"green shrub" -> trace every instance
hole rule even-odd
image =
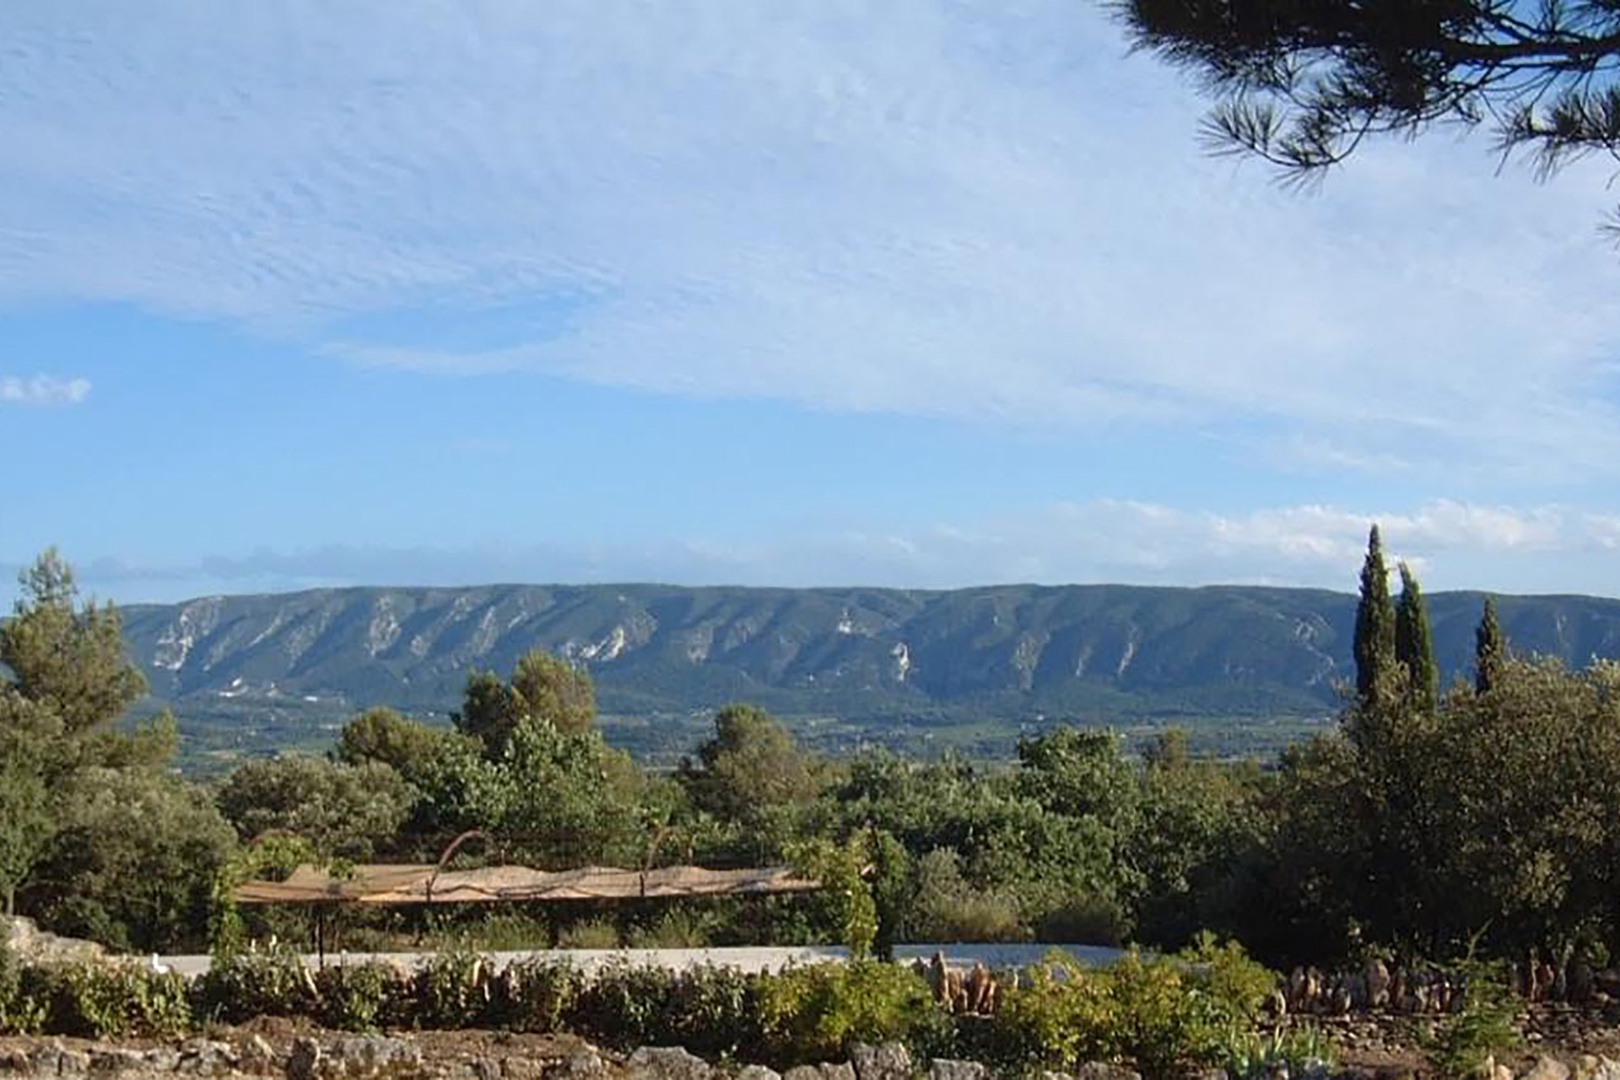
[[[319,1001],[319,1019],[325,1026],[353,1031],[376,1031],[390,1019],[399,1017],[411,985],[395,968],[379,963],[329,966],[316,973],[314,979]]]
[[[51,993],[39,969],[22,967],[19,971],[15,992],[0,1011],[0,1034],[36,1035],[45,1032],[49,1017]]]
[[[1006,988],[994,1020],[980,1038],[980,1052],[1011,1073],[1039,1067],[1055,1070],[1071,1069],[1083,1061],[1111,1059],[1119,1054],[1117,1007],[1109,977],[1103,973],[1087,970],[1069,954],[1055,951],[1041,963],[1031,968],[1019,984]]]
[[[871,887],[863,875],[873,858],[871,836],[863,832],[852,835],[841,844],[822,836],[789,846],[788,861],[800,874],[823,884],[817,896],[830,903],[837,924],[839,939],[853,958],[860,960],[870,956],[879,928],[877,904]]]
[[[783,1063],[826,1061],[842,1056],[854,1042],[902,1041],[920,1053],[932,1053],[950,1042],[950,1019],[936,1003],[925,981],[911,969],[871,960],[858,960],[845,964],[830,963],[791,968],[761,981],[761,1014],[764,1024],[765,1044],[774,1057]]]
[[[1107,972],[1115,1004],[1113,1036],[1121,1053],[1132,1060],[1145,1078],[1168,1077],[1185,1063],[1210,1061],[1219,1055],[1222,1040],[1229,1027],[1227,1012],[1199,983],[1199,978],[1184,965],[1165,959],[1145,960],[1133,949]]]
[[[429,935],[428,940],[436,947],[468,946],[486,952],[501,952],[522,951],[548,948],[552,939],[552,927],[545,918],[526,913],[496,911],[474,920],[462,920],[459,925],[447,927]]]
[[[625,936],[625,942],[629,947],[650,949],[657,948],[704,948],[710,944],[712,927],[715,920],[683,908],[675,908],[664,912],[650,924],[633,926]]]
[[[204,1020],[238,1023],[260,1016],[312,1016],[316,1014],[317,993],[315,983],[298,951],[273,939],[266,946],[250,944],[247,948],[226,952],[214,959],[208,972],[194,983],[193,992],[196,1014]]]
[[[1024,980],[1002,992],[1001,1005],[990,1028],[988,1056],[1009,1070],[1041,1068],[1063,1070],[1086,1061],[1104,1061],[1118,1054],[1116,1003],[1108,976],[1088,970],[1072,956],[1054,949],[1048,957],[1025,973]]]
[[[1241,945],[1234,941],[1221,943],[1211,933],[1198,934],[1191,946],[1179,955],[1190,971],[1194,985],[1210,996],[1212,1007],[1233,1025],[1250,1026],[1258,1019],[1268,998],[1280,986],[1277,974],[1249,957]]]
[[[247,880],[263,877],[284,881],[299,864],[318,862],[315,848],[306,838],[272,830],[226,860],[215,872],[210,888],[208,938],[210,954],[215,964],[251,947],[242,912],[235,898],[237,889]]]
[[[133,1036],[175,1036],[189,1029],[192,1017],[185,978],[172,973],[154,971],[133,963],[85,963],[58,967],[34,969],[29,994],[36,1004],[35,1014],[46,1029],[56,1034],[96,1038],[119,1038]]]
[[[703,965],[678,974],[671,983],[662,1010],[665,1018],[659,1026],[659,1042],[683,1046],[700,1056],[711,1058],[733,1058],[744,1049],[761,1046],[766,1036],[761,1016],[761,978],[731,968]]]
[[[644,1045],[680,1045],[697,1054],[713,1058],[733,1057],[744,1048],[760,1044],[764,1034],[760,1016],[760,977],[727,968],[704,965],[677,974],[653,967],[612,964],[603,968],[587,982],[570,969],[523,975],[517,985],[534,988],[521,991],[525,999],[517,1013],[540,1030],[554,1030],[560,1025],[606,1045],[623,1048]],[[570,994],[568,1004],[558,1000]]]
[[[1106,897],[1092,896],[1069,901],[1046,912],[1035,920],[1035,940],[1057,944],[1080,944],[1118,946],[1130,933],[1130,918],[1117,901]]]
[[[1473,960],[1471,947],[1470,957],[1458,967],[1464,983],[1464,1001],[1460,1010],[1444,1018],[1433,1035],[1424,1042],[1437,1071],[1441,1076],[1457,1078],[1476,1075],[1487,1061],[1519,1044],[1519,1035],[1515,1022],[1515,1000],[1501,966]]]
[[[906,931],[915,940],[934,942],[991,942],[1023,940],[1027,937],[1019,904],[1015,898],[1004,893],[985,890],[969,883],[963,875],[960,857],[954,848],[933,848],[918,859],[914,868]]]
[[[578,1002],[586,987],[585,976],[572,965],[538,957],[530,957],[511,964],[503,974],[503,995],[506,1024],[515,1030],[540,1033],[555,1033],[567,1030]]]
[[[620,937],[617,928],[609,921],[602,919],[582,921],[560,929],[558,933],[557,943],[559,948],[566,949],[599,950],[620,948]]]
[[[718,946],[743,945],[776,946],[798,946],[815,944],[826,940],[825,920],[819,916],[827,903],[821,894],[812,892],[751,896],[733,905],[714,921],[710,944]]]
[[[978,893],[961,897],[957,902],[932,913],[926,926],[925,940],[939,942],[1014,942],[1027,940],[1029,935],[1024,925],[1018,903],[1013,898],[997,893]]]
[[[1232,1080],[1264,1080],[1283,1071],[1288,1075],[1301,1075],[1314,1068],[1334,1069],[1337,1056],[1333,1042],[1314,1025],[1295,1030],[1279,1029],[1268,1033],[1247,1029],[1231,1029],[1221,1047],[1217,1062]]]
[[[673,975],[661,969],[615,962],[600,968],[578,997],[571,1024],[579,1033],[607,1045],[622,1048],[665,1042],[660,1035],[669,1022],[667,1010]]]
[[[1250,1030],[1276,981],[1274,975],[1248,958],[1239,947],[1203,939],[1196,948],[1178,958],[1144,958],[1134,950],[1105,970],[1087,970],[1066,954],[1056,953],[1031,971],[1023,983],[1007,990],[986,1041],[994,1058],[1005,1067],[1071,1069],[1085,1060],[1129,1058],[1146,1077],[1169,1076],[1182,1066],[1220,1061],[1235,1032]]]
[[[0,1033],[18,1031],[20,1027],[16,1020],[22,1006],[22,966],[10,945],[5,924],[0,920]]]
[[[413,1021],[417,1027],[448,1030],[486,1026],[497,1012],[496,983],[493,961],[488,957],[463,947],[452,947],[433,956],[417,971],[414,981]]]

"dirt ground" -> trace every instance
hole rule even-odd
[[[1620,1006],[1587,1009],[1561,1005],[1538,1005],[1518,1018],[1523,1040],[1518,1047],[1498,1056],[1498,1061],[1522,1073],[1544,1054],[1571,1065],[1584,1054],[1620,1060]],[[1291,1024],[1313,1024],[1329,1035],[1337,1046],[1339,1065],[1369,1069],[1391,1076],[1409,1071],[1422,1075],[1428,1067],[1428,1058],[1422,1047],[1423,1036],[1434,1029],[1435,1019],[1391,1016],[1335,1018],[1295,1017]]]

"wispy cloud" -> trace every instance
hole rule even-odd
[[[1514,171],[1495,179],[1484,142],[1374,148],[1312,199],[1275,192],[1264,173],[1198,158],[1193,135],[1201,105],[1189,88],[1145,58],[1125,59],[1117,30],[1091,5],[1049,0],[1017,5],[901,0],[879,6],[790,0],[761,6],[577,2],[331,8],[311,1],[230,9],[161,0],[88,18],[57,7],[14,5],[0,13],[11,56],[1,73],[0,301],[42,296],[134,303],[156,311],[234,320],[358,362],[440,373],[540,372],[673,394],[784,399],[829,409],[919,414],[1067,428],[1260,429],[1280,453],[1299,445],[1325,470],[1396,460],[1436,471],[1554,461],[1566,475],[1611,473],[1620,461],[1620,420],[1610,365],[1620,344],[1620,266],[1594,230],[1606,177],[1597,164],[1540,187]],[[448,329],[493,312],[529,314],[497,345],[469,345]],[[418,314],[412,335],[378,330],[405,309]]]
[[[90,380],[83,378],[61,379],[42,374],[30,377],[0,376],[0,405],[14,405],[34,407],[57,407],[79,404],[87,398],[92,388]]]
[[[1017,513],[906,530],[797,532],[744,544],[717,537],[663,538],[633,544],[512,546],[503,548],[405,548],[333,546],[161,565],[93,558],[78,567],[87,587],[122,600],[181,599],[203,594],[280,591],[355,584],[448,586],[502,582],[554,583],[652,581],[680,584],[869,585],[936,588],[1015,582],[1198,585],[1228,583],[1354,589],[1370,522],[1379,521],[1390,556],[1416,566],[1429,589],[1477,588],[1505,592],[1581,592],[1620,596],[1614,556],[1620,545],[1620,518],[1558,506],[1515,508],[1440,500],[1404,509],[1298,505],[1228,515],[1131,501],[1097,500],[1036,507]]]

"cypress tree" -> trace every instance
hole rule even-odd
[[[1396,659],[1406,670],[1409,699],[1422,710],[1432,712],[1439,702],[1439,671],[1434,655],[1432,638],[1424,600],[1417,579],[1403,561],[1399,566],[1402,589],[1396,611],[1395,650]]]
[[[1498,622],[1494,598],[1487,596],[1484,601],[1482,617],[1476,630],[1475,641],[1475,689],[1482,694],[1487,693],[1499,684],[1503,667],[1507,657],[1507,646]]]
[[[1384,561],[1378,525],[1374,524],[1370,530],[1367,551],[1360,579],[1360,593],[1354,633],[1354,656],[1356,667],[1356,687],[1358,700],[1365,705],[1375,704],[1381,691],[1388,687],[1395,663],[1396,616],[1389,592],[1387,571]]]

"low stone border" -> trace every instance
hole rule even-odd
[[[899,1044],[853,1047],[849,1061],[798,1066],[781,1073],[761,1065],[718,1067],[678,1047],[644,1047],[623,1058],[576,1040],[555,1045],[550,1052],[496,1042],[477,1053],[425,1054],[422,1042],[408,1035],[350,1035],[326,1033],[294,1037],[281,1051],[259,1034],[248,1034],[233,1042],[205,1038],[154,1046],[130,1046],[50,1040],[7,1040],[13,1045],[0,1047],[0,1075],[21,1080],[49,1077],[70,1080],[173,1080],[180,1077],[239,1078],[284,1078],[288,1080],[925,1080],[991,1080],[992,1073],[983,1063],[945,1059],[918,1062]],[[1544,1054],[1522,1071],[1493,1064],[1488,1080],[1620,1080],[1620,1060],[1585,1054],[1569,1061]],[[1292,1078],[1284,1066],[1256,1080],[1410,1080],[1410,1067],[1375,1069],[1351,1067]],[[1098,1062],[1084,1065],[1071,1074],[1045,1072],[1039,1080],[1142,1080],[1135,1071],[1117,1064]],[[1229,1080],[1221,1069],[1198,1072],[1194,1080]]]

